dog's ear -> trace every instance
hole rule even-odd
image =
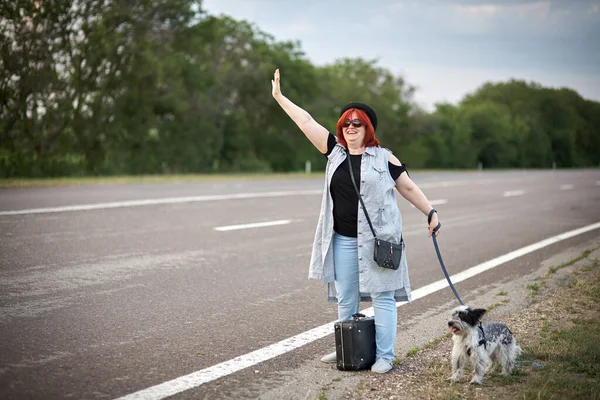
[[[479,308],[480,309],[469,309],[461,319],[471,326],[476,326],[483,316],[487,310],[483,309]]]
[[[476,320],[475,323],[479,322],[487,311],[486,309],[478,308],[473,310],[472,310],[475,320]]]

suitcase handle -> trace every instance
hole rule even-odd
[[[365,316],[367,315],[365,315],[361,313],[355,313],[357,314],[353,314],[352,316],[354,320],[359,320],[367,317]]]

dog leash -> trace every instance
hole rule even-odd
[[[435,249],[442,269],[451,289],[458,300],[460,304],[464,306],[464,303],[458,294],[451,281],[444,264],[439,249],[435,233],[440,229],[442,223],[438,223],[438,225],[433,229],[432,236],[434,244]],[[479,346],[483,345],[487,349],[486,339],[484,330],[480,320],[479,327],[481,332],[482,338],[478,343]],[[434,209],[431,210],[428,216],[428,223],[431,223],[431,218],[434,212],[438,212]]]
[[[434,244],[438,259],[444,274],[448,282],[451,289],[461,305],[464,305],[463,301],[462,301],[452,283],[446,269],[441,256],[437,242],[436,235],[435,233],[440,229],[442,223],[438,223],[438,224],[433,230],[432,236]],[[537,362],[529,360],[514,360],[517,365],[524,366],[529,364],[542,369],[543,365]],[[485,334],[480,322],[479,328],[483,336],[483,337],[478,344],[486,347],[486,343]],[[438,211],[432,209],[428,216],[428,222],[430,224],[433,213]]]
[[[439,224],[433,229],[432,236],[434,245],[437,255],[440,264],[447,281],[455,296],[458,300],[460,304],[464,306],[464,304],[453,285],[448,274],[445,266],[441,256],[436,237],[436,232],[441,228],[441,223],[437,223]],[[438,212],[434,209],[429,212],[428,219],[428,225],[431,221],[431,219],[434,212]]]
[[[458,294],[454,286],[451,281],[446,269],[439,250],[435,233],[440,229],[442,223],[438,223],[438,225],[433,229],[432,236],[434,244],[438,259],[444,274],[449,284],[449,285],[460,304],[464,306],[464,303]],[[485,333],[482,326],[480,321],[479,328],[482,335],[482,339],[478,343],[478,345],[483,345],[487,348],[486,343]],[[433,208],[428,215],[428,223],[431,223],[431,218],[434,212],[438,212]]]
[[[517,366],[521,365],[522,366],[526,366],[527,364],[531,364],[531,365],[539,368],[543,368],[543,365],[540,363],[534,361],[528,360],[515,360],[515,362],[517,365]]]
[[[438,223],[438,224],[433,230],[432,236],[436,253],[442,269],[451,289],[461,305],[464,305],[463,301],[462,301],[452,283],[446,269],[441,256],[437,242],[435,233],[440,229],[442,223]],[[515,360],[515,364],[520,364],[523,366],[529,364],[542,369],[543,365],[537,362],[529,360]],[[479,328],[484,338],[477,344],[486,346],[485,334],[480,322]],[[430,223],[433,212],[438,212],[433,209],[428,216],[428,223]]]

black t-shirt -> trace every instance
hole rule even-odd
[[[333,202],[334,231],[344,236],[351,237],[357,237],[357,216],[359,199],[351,179],[347,161],[341,163],[333,174],[330,186],[330,190]],[[362,154],[360,155],[350,155],[350,159],[356,184],[360,192],[360,183]],[[394,182],[407,168],[403,165],[398,166],[388,162],[388,169]],[[328,139],[328,146],[326,156],[330,154],[337,143],[334,135],[330,133]]]

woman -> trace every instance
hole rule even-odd
[[[373,225],[379,238],[399,243],[402,233],[402,217],[395,197],[394,188],[426,216],[431,217],[428,229],[430,237],[438,224],[437,214],[426,197],[406,173],[406,169],[390,151],[380,147],[375,135],[377,117],[373,109],[363,103],[350,103],[342,108],[337,125],[337,137],[331,134],[305,111],[283,96],[280,89],[280,74],[277,68],[272,81],[272,95],[281,107],[298,126],[315,147],[328,158],[324,191],[319,219],[312,250],[309,278],[322,280],[328,284],[330,301],[337,301],[339,321],[349,320],[353,314],[359,312],[359,301],[372,301],[376,330],[376,361],[371,368],[372,372],[385,373],[392,369],[397,326],[397,314],[396,301],[412,301],[405,251],[402,256],[400,267],[396,270],[379,267],[373,260],[373,235],[360,205],[358,196],[350,176],[347,158],[349,154],[355,181]],[[336,352],[324,356],[321,361],[329,363],[336,363]]]

